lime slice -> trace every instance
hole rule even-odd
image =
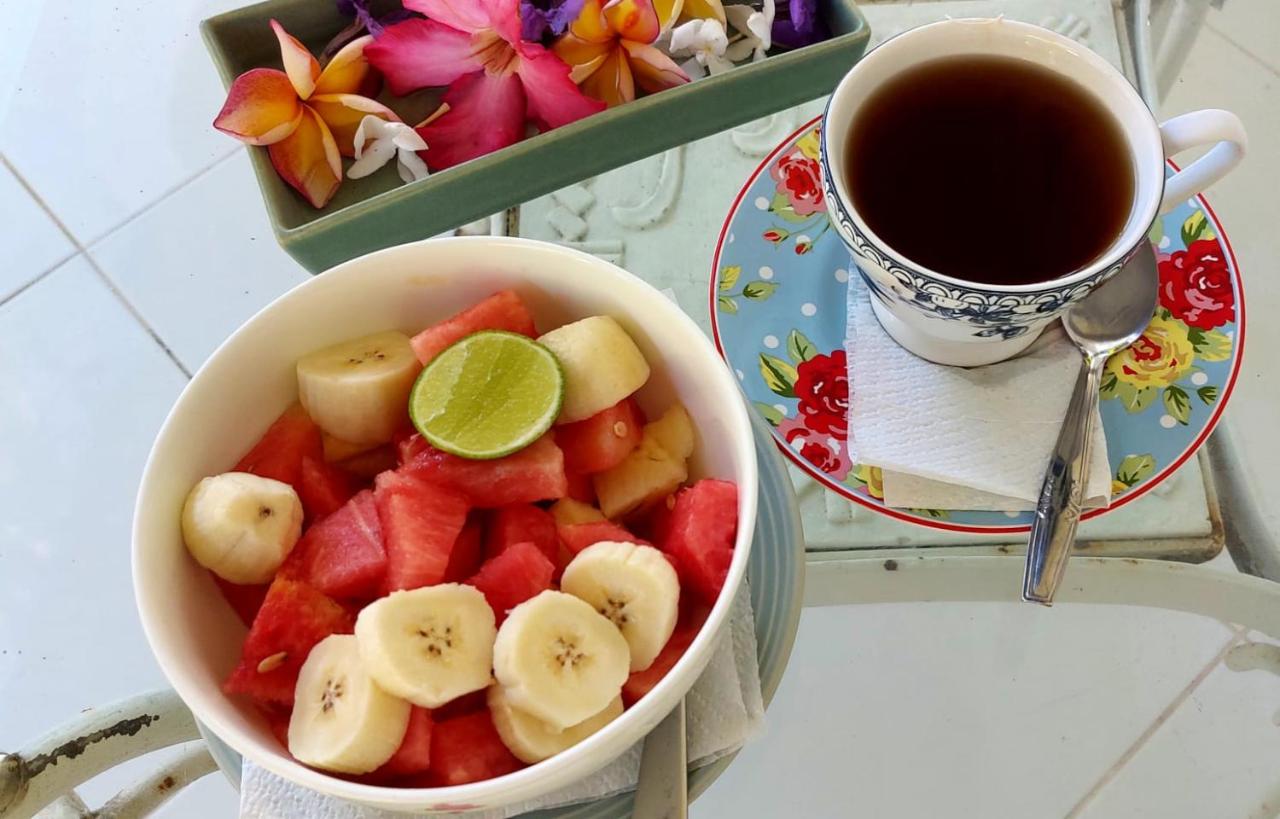
[[[564,391],[564,378],[560,364],[549,350],[524,335],[499,331],[481,331],[461,339],[434,358],[417,378],[409,398],[409,414],[415,426],[429,443],[446,452],[469,459],[492,459],[506,456],[531,444],[550,428],[560,412]]]

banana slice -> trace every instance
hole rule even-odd
[[[384,764],[398,749],[407,729],[411,708],[408,702],[386,692],[372,680],[360,658],[356,638],[350,635],[332,635],[316,644],[301,667],[295,690],[295,702],[288,728],[288,751],[299,761],[317,768],[349,774],[369,773]]]
[[[560,414],[555,423],[564,424],[585,419],[617,403],[641,387],[650,376],[650,368],[634,341],[614,319],[608,316],[592,316],[560,327],[541,336],[538,341],[550,350],[560,362],[565,377],[565,392]]]
[[[537,718],[512,706],[502,687],[495,684],[489,688],[487,698],[492,719],[503,743],[521,761],[532,764],[551,757],[579,743],[605,726],[623,713],[624,708],[621,696],[615,697],[603,710],[580,723],[559,731]]]
[[[223,579],[235,584],[260,584],[270,581],[300,537],[303,518],[302,506],[294,489],[286,483],[244,472],[232,472],[202,479],[189,493],[182,514],[183,537],[189,551],[197,562]]]
[[[616,627],[585,602],[569,594],[548,590],[514,608],[502,625],[493,648],[494,672],[511,705],[549,724],[553,730],[565,730],[602,711],[619,693],[629,674],[630,661],[628,644]]]
[[[659,550],[650,546],[632,543],[603,541],[587,547],[577,554],[563,572],[561,590],[582,599],[617,626],[630,647],[630,670],[634,673],[648,668],[671,637],[677,621],[680,588],[677,575],[671,564]]]
[[[411,387],[421,368],[407,336],[400,332],[388,331],[337,344],[301,357],[296,366],[300,400],[310,416],[326,433],[353,446],[388,443],[395,431],[407,424],[407,401]]]
[[[474,587],[452,583],[393,593],[367,606],[358,615],[355,632],[361,655],[370,674],[386,690],[422,707],[436,708],[464,694],[484,689],[490,684],[495,631],[495,616],[484,595]]]

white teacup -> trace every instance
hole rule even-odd
[[[976,366],[1008,359],[1028,347],[1045,327],[1119,269],[1145,237],[1155,218],[1217,181],[1241,161],[1247,144],[1243,125],[1235,115],[1218,109],[1191,112],[1159,124],[1126,78],[1101,57],[1068,38],[1037,26],[998,18],[946,20],[917,28],[890,39],[863,58],[840,82],[829,101],[822,126],[821,157],[826,208],[871,290],[873,311],[887,332],[902,346],[925,359],[949,365]],[[915,263],[877,237],[854,207],[845,166],[845,144],[860,108],[878,87],[905,70],[937,58],[966,55],[1004,56],[1030,61],[1053,71],[1092,91],[1123,131],[1135,172],[1134,200],[1124,227],[1105,252],[1084,268],[1046,282],[1018,285],[995,285],[962,280]],[[1165,159],[1193,146],[1217,143],[1210,151],[1166,181]]]

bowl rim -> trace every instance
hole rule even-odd
[[[736,593],[745,578],[756,514],[758,478],[754,439],[744,399],[709,338],[677,304],[642,279],[612,263],[575,249],[519,237],[476,236],[435,238],[394,246],[356,257],[295,286],[262,308],[227,337],[198,369],[174,403],[158,431],[143,470],[135,503],[131,542],[131,569],[136,606],[147,642],[164,675],[199,721],[245,758],[293,783],[339,798],[381,807],[418,809],[442,806],[498,806],[537,798],[584,777],[612,761],[630,745],[608,750],[631,725],[656,724],[698,679],[689,669],[709,663],[718,636],[726,626]],[[153,624],[161,615],[149,589],[155,582],[145,578],[142,541],[151,487],[161,479],[154,471],[157,453],[172,442],[166,440],[177,418],[184,415],[189,394],[202,375],[247,328],[255,327],[314,290],[338,286],[370,265],[405,261],[407,275],[415,275],[412,262],[437,247],[464,247],[498,268],[514,256],[529,253],[573,258],[616,280],[622,286],[647,292],[648,316],[633,310],[627,315],[645,328],[668,334],[676,326],[684,335],[695,336],[710,375],[706,386],[725,397],[721,413],[729,439],[742,454],[738,477],[738,529],[734,556],[724,588],[696,637],[679,661],[646,696],[607,727],[557,756],[504,776],[469,784],[430,788],[403,788],[355,783],[308,767],[290,758],[285,750],[273,750],[203,707],[206,698],[228,697],[218,689],[210,691],[186,674],[165,651],[165,641]],[[637,732],[631,742],[642,740],[646,732]],[[237,709],[249,708],[248,704],[232,701]]]

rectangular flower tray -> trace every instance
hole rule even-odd
[[[373,250],[435,235],[633,161],[826,94],[866,50],[870,30],[853,0],[819,0],[819,12],[833,33],[831,39],[671,89],[605,111],[404,186],[392,167],[360,180],[345,180],[334,199],[322,210],[313,209],[277,176],[263,148],[249,148],[251,159],[279,244],[313,274]],[[277,41],[267,22],[273,18],[316,52],[350,21],[339,15],[332,0],[269,0],[206,19],[201,25],[202,36],[225,85],[250,68],[280,66]],[[415,102],[424,113],[434,106],[421,98]],[[398,99],[394,108],[409,113]]]

